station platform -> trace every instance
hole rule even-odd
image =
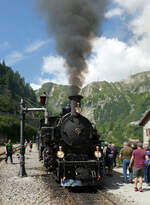
[[[143,184],[143,192],[138,192],[140,191],[135,192],[134,189],[134,182],[132,185],[131,183],[125,184],[123,181],[123,171],[122,167],[117,167],[119,168],[114,168],[113,173],[113,177],[105,177],[104,182],[104,186],[105,190],[109,197],[111,195],[114,200],[120,205],[149,205],[150,203],[150,186],[147,186],[145,182]]]

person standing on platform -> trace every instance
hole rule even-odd
[[[113,153],[111,149],[111,146],[106,142],[105,141],[104,155],[105,165],[105,169],[106,167],[109,169],[106,169],[106,175],[109,176],[113,176],[112,172],[113,166]]]
[[[145,175],[144,173],[145,183],[148,185],[146,186],[150,186],[150,148],[148,145],[146,148],[147,154],[149,158],[149,159],[148,163],[145,163],[145,167],[146,165],[145,170]]]
[[[25,138],[25,145],[24,143],[25,147],[26,148],[28,144],[28,142]]]
[[[113,158],[113,167],[116,167],[116,158],[118,154],[118,152],[115,146],[115,144],[112,144]]]
[[[142,147],[143,147],[142,143],[139,142],[137,145],[137,149],[133,151],[129,166],[131,169],[133,161],[134,163],[133,170],[133,174],[135,179],[134,182],[134,186],[135,184],[134,190],[137,191],[139,190],[141,192],[144,190],[142,188],[144,175],[145,169],[145,158],[146,160],[146,164],[147,164],[149,159],[147,153]],[[140,186],[138,190],[137,184],[138,186],[138,179]]]
[[[120,152],[119,158],[123,161],[123,169],[124,183],[128,183],[127,176],[127,169],[129,166],[130,161],[132,154],[133,151],[131,147],[130,148],[127,142],[124,142],[123,147]],[[133,178],[133,174],[130,168],[129,171],[129,182],[132,183]]]
[[[33,147],[32,142],[30,139],[28,146],[29,144],[29,152],[33,151],[32,150],[32,145]]]
[[[9,156],[10,158],[10,160],[13,165],[12,153],[13,155],[13,146],[10,139],[9,139],[7,144],[6,145],[5,150],[6,156],[5,160],[6,164]]]

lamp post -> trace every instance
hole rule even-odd
[[[24,128],[25,116],[25,112],[24,103],[23,99],[21,99],[20,106],[20,115],[21,119],[20,126],[20,147],[21,145],[20,152],[20,167],[19,174],[17,174],[21,177],[23,177],[27,176],[25,168],[25,160],[24,153],[25,155],[25,150],[24,141],[25,143],[24,136]]]

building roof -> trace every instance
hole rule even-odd
[[[149,110],[145,112],[142,118],[139,123],[140,126],[144,126],[150,117],[150,108]]]

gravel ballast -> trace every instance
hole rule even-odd
[[[36,148],[36,144],[35,146],[34,144],[32,152],[30,152],[26,151],[25,158],[25,166],[27,174],[27,177],[18,177],[19,170],[20,166],[19,161],[15,153],[13,157],[14,164],[11,164],[9,158],[7,164],[5,164],[4,160],[0,165],[0,205],[63,205],[65,200],[65,197],[58,184],[53,182],[54,181],[53,177],[49,174],[48,175],[46,171],[43,167],[43,165],[38,159],[38,152]]]
[[[44,168],[42,163],[38,159],[38,152],[35,144],[34,143],[32,153],[26,150],[25,159],[25,166],[27,174],[27,177],[18,177],[19,170],[20,166],[19,161],[15,153],[13,157],[14,164],[11,164],[9,159],[7,165],[3,160],[0,164],[0,205],[64,205],[65,203],[66,197],[64,193],[62,188],[56,183],[54,178],[52,174],[48,173]],[[104,181],[104,185],[102,186],[102,190],[114,201],[119,205],[150,205],[150,188],[143,182],[143,192],[134,192],[134,184],[124,184],[123,179],[122,168],[114,168],[114,177],[105,177]]]

